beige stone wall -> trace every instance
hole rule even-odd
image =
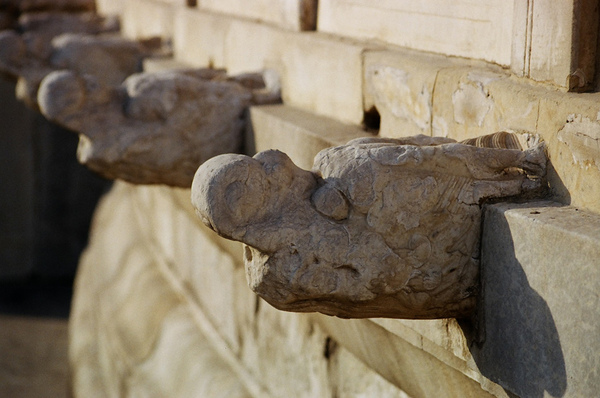
[[[597,337],[599,333],[597,260],[600,243],[600,154],[597,144],[600,126],[598,94],[575,94],[557,90],[555,84],[539,84],[483,62],[418,52],[334,31],[303,32],[289,25],[251,19],[248,10],[216,9],[215,2],[199,2],[197,7],[157,0],[127,0],[123,13],[125,33],[133,38],[159,34],[172,39],[176,61],[192,66],[226,68],[230,74],[271,68],[280,74],[283,104],[251,108],[246,153],[275,148],[285,151],[299,167],[310,168],[318,150],[361,136],[399,137],[420,134],[465,139],[505,129],[547,141],[551,163],[552,200],[537,204],[489,206],[486,210],[482,259],[482,299],[478,319],[471,323],[450,319],[423,321],[384,319],[344,320],[320,315],[279,312],[253,295],[246,285],[240,244],[224,240],[202,226],[191,209],[188,190],[117,183],[96,213],[92,240],[79,269],[71,326],[71,358],[76,396],[155,396],[354,397],[363,396],[432,397],[593,396],[598,390]],[[363,125],[363,118],[377,110],[381,124]],[[278,2],[271,2],[274,16]]]
[[[82,261],[76,285],[76,292],[70,327],[70,354],[76,396],[88,396],[290,397],[376,396],[406,397],[402,391],[364,364],[327,334],[312,316],[280,312],[260,300],[247,288],[241,257],[241,244],[232,245],[217,237],[195,220],[188,198],[190,191],[159,187],[138,187],[118,182],[103,201],[96,214],[92,242]]]

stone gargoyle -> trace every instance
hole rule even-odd
[[[0,30],[7,29],[11,29],[17,27],[19,15],[24,13],[56,11],[71,12],[93,12],[96,8],[95,0],[0,0]]]
[[[36,16],[39,24],[22,22],[25,30],[21,33],[15,30],[7,30],[0,32],[0,72],[17,78],[17,97],[33,108],[37,109],[37,93],[41,80],[52,71],[65,69],[69,69],[81,74],[94,74],[103,84],[120,84],[127,76],[140,71],[143,58],[162,51],[161,43],[157,40],[132,41],[115,35],[99,34],[116,28],[93,14],[44,13]],[[32,15],[23,15],[32,19]]]
[[[118,86],[101,84],[95,76],[77,74],[71,71],[54,71],[42,81],[38,95],[40,110],[48,119],[80,134],[77,156],[80,162],[107,178],[116,178],[138,184],[162,184],[189,188],[196,170],[202,162],[218,154],[241,151],[246,109],[253,104],[279,102],[279,92],[276,85],[267,87],[261,73],[229,77],[222,71],[207,69],[192,69],[162,72],[133,74]]]
[[[253,157],[231,154],[218,156],[204,163],[197,171],[192,186],[192,202],[203,223],[224,237],[245,243],[245,262],[248,281],[252,290],[278,309],[301,312],[317,312],[347,318],[383,317],[418,319],[467,317],[474,313],[478,291],[481,207],[488,200],[539,194],[545,187],[546,156],[543,142],[526,150],[517,149],[518,141],[509,133],[498,133],[478,140],[460,143],[447,139],[418,136],[399,139],[364,138],[354,140],[345,145],[323,150],[315,157],[313,172],[300,169],[283,153],[275,150],[261,152]],[[504,144],[502,149],[474,146],[491,142]]]

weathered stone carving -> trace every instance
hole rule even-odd
[[[10,12],[20,12],[43,11],[52,10],[75,11],[95,11],[95,0],[0,0],[0,9],[4,9]]]
[[[365,317],[426,318],[467,317],[475,309],[478,287],[481,205],[485,200],[539,193],[544,185],[546,158],[542,143],[527,150],[483,148],[442,138],[417,136],[401,139],[356,139],[345,145],[324,150],[316,156],[312,172],[298,169],[284,153],[274,150],[262,152],[252,158],[241,155],[222,155],[205,162],[197,171],[192,188],[192,201],[202,222],[224,237],[246,243],[245,260],[249,285],[256,293],[278,309],[303,312],[316,311],[341,317],[361,318]],[[490,142],[516,144],[510,135],[502,133],[473,143],[486,144]]]
[[[140,184],[164,184],[189,188],[196,169],[205,160],[222,153],[237,152],[241,149],[245,110],[252,104],[279,101],[279,93],[266,90],[261,73],[227,77],[223,71],[204,69],[135,74],[129,77],[119,86],[102,85],[97,77],[77,74],[70,71],[53,72],[42,81],[38,97],[41,112],[49,119],[80,134],[80,141],[77,154],[79,161],[107,178],[117,178]]]
[[[0,30],[17,28],[19,15],[26,13],[49,11],[78,12],[86,12],[95,10],[95,0],[0,0]]]
[[[128,76],[141,70],[142,59],[160,50],[160,41],[134,41],[111,35],[95,35],[103,31],[116,29],[98,17],[92,14],[44,13],[24,16],[31,17],[20,22],[25,33],[21,34],[13,30],[0,31],[0,71],[17,78],[17,97],[32,107],[37,109],[37,93],[41,80],[53,70],[69,69],[77,72],[96,75],[103,84],[119,84]]]
[[[37,59],[47,59],[52,51],[51,43],[54,38],[65,33],[94,35],[102,33],[117,32],[119,28],[118,20],[113,17],[102,17],[92,12],[70,13],[64,12],[51,11],[47,12],[24,13],[18,18],[18,25],[15,30],[3,31],[4,35],[10,35],[11,39],[3,42],[2,53],[7,54],[6,46],[10,45],[8,54],[20,58],[21,62],[25,62],[25,56]],[[13,36],[17,36],[21,40],[15,40]]]

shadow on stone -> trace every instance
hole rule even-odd
[[[567,388],[567,381],[564,358],[559,336],[552,314],[546,302],[530,285],[523,269],[515,255],[515,249],[509,225],[501,214],[493,214],[488,209],[485,213],[482,243],[482,259],[481,267],[483,319],[480,324],[484,327],[485,339],[481,345],[471,341],[470,349],[479,369],[483,375],[502,386],[511,395],[532,398],[543,398],[545,392],[554,397],[563,397]]]
[[[112,182],[100,177],[76,161],[75,154],[78,142],[77,136],[71,132],[50,122],[39,116],[36,121],[35,138],[35,181],[34,186],[36,197],[34,202],[36,218],[35,223],[34,255],[33,274],[43,277],[58,278],[73,277],[80,255],[87,244],[89,227],[98,200],[110,187]]]

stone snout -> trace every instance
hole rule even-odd
[[[229,77],[222,71],[206,69],[185,70],[135,74],[129,77],[120,85],[106,85],[93,75],[80,75],[70,71],[57,71],[50,74],[42,81],[38,95],[40,110],[48,119],[80,134],[77,156],[80,162],[107,178],[119,179],[138,184],[162,184],[189,188],[196,169],[206,160],[221,153],[240,152],[245,124],[245,110],[252,104],[279,101],[279,93],[267,91],[262,74],[251,74]]]
[[[278,309],[302,312],[317,312],[347,318],[381,317],[423,319],[471,316],[475,308],[478,291],[481,205],[485,200],[531,194],[539,191],[545,183],[546,157],[543,144],[527,150],[484,148],[439,138],[418,136],[401,139],[357,139],[343,146],[326,149],[316,156],[312,172],[300,169],[282,152],[272,150],[260,153],[252,158],[241,155],[221,155],[207,161],[197,170],[192,187],[192,202],[201,220],[221,236],[245,243],[245,262],[248,281],[252,290]]]

